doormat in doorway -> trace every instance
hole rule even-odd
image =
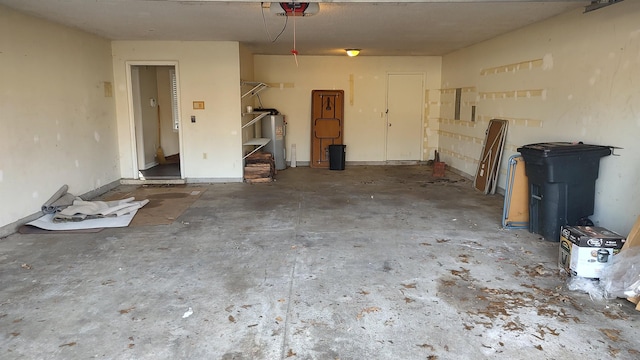
[[[139,210],[129,226],[167,225],[172,223],[176,219],[198,199],[207,188],[179,185],[180,186],[170,185],[145,185],[128,192],[120,192],[116,189],[112,192],[105,195],[107,200],[115,200],[133,197],[137,200],[149,199],[149,203]]]

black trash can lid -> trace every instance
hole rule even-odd
[[[611,155],[611,146],[592,145],[588,144],[567,142],[548,142],[546,143],[540,143],[525,145],[517,149],[518,152],[525,154],[543,157],[560,156],[569,156],[587,153],[591,155],[596,155],[601,157]]]

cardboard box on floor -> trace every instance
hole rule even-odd
[[[625,242],[625,238],[621,235],[602,227],[588,226],[563,226],[561,230],[559,258],[559,267],[573,276],[588,278],[599,278],[603,270],[612,262],[613,258],[620,250]]]
[[[629,248],[634,247],[640,246],[640,215],[631,230],[627,238],[627,240],[621,251],[623,251]],[[637,305],[636,310],[640,311],[640,296],[632,298],[628,298],[628,300]]]

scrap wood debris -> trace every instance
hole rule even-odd
[[[430,351],[435,351],[435,349],[432,345],[424,343],[424,344],[419,345],[415,345],[422,348],[426,348],[432,350]]]
[[[551,276],[552,274],[550,271],[546,270],[543,264],[538,264],[534,266],[531,266],[525,265],[522,267],[526,270],[527,274],[531,277],[542,276]]]
[[[356,318],[359,320],[363,318],[365,313],[368,314],[381,311],[381,308],[374,306],[370,307],[368,307],[363,309],[357,314]]]
[[[602,329],[602,328],[598,330],[601,332],[606,336],[612,341],[617,342],[620,340],[620,335],[621,331],[620,330],[612,329]]]
[[[126,314],[130,312],[135,309],[135,306],[125,309],[123,309],[119,310],[119,313],[122,314]]]
[[[469,276],[468,272],[463,268],[459,270],[450,270],[451,275],[445,276],[439,279],[439,292],[446,295],[453,304],[461,307],[461,311],[471,316],[470,322],[464,325],[465,330],[469,331],[480,325],[486,328],[494,328],[499,327],[507,331],[522,332],[531,331],[517,319],[521,311],[530,312],[532,308],[539,316],[547,317],[565,323],[571,321],[579,323],[580,319],[573,314],[582,310],[575,300],[561,294],[555,289],[542,288],[536,285],[520,284],[523,289],[509,289],[475,286],[476,280]],[[542,340],[545,335],[551,335],[558,336],[561,330],[544,325],[540,325],[531,335]]]
[[[244,169],[244,181],[251,184],[256,183],[263,183],[272,182],[277,172],[275,168],[275,160],[271,153],[258,152],[250,155],[245,159],[246,165]]]
[[[465,268],[462,268],[461,266],[461,270],[450,270],[451,274],[458,277],[463,280],[466,281],[470,281],[471,279],[469,273],[470,275],[470,270]]]

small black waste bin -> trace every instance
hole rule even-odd
[[[529,183],[530,208],[529,215],[529,231],[541,235],[548,241],[559,241],[560,227],[564,225],[577,225],[578,220],[592,215],[594,210],[595,184],[598,177],[600,158],[611,154],[611,147],[578,143],[560,142],[552,142],[526,145],[517,149],[525,159],[525,170]]]
[[[330,170],[345,170],[346,149],[346,145],[339,145],[335,144],[333,145],[329,145],[329,166]]]

